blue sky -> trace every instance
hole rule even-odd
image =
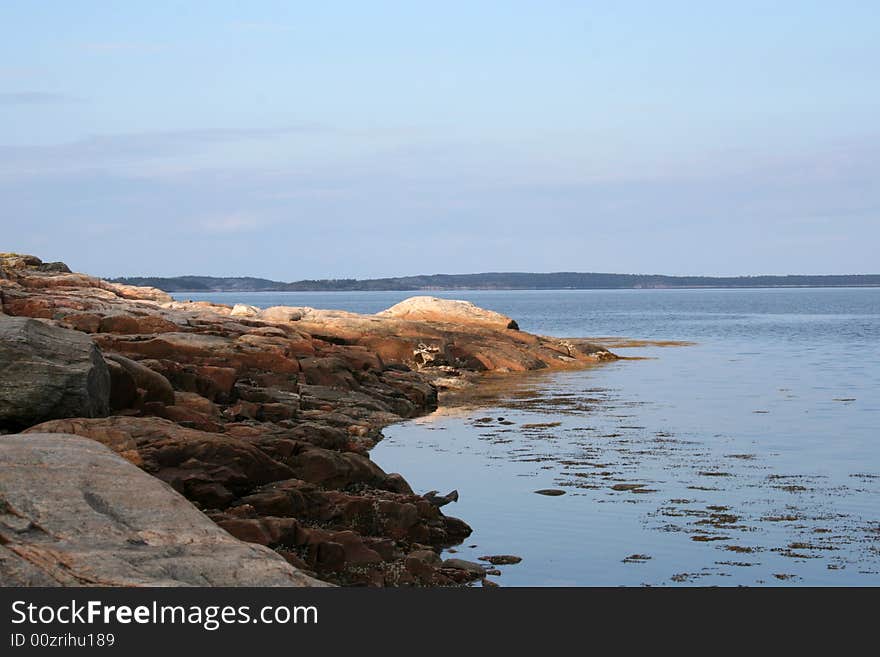
[[[0,250],[26,251],[97,275],[180,274],[253,275],[282,279],[501,271],[597,271],[676,274],[880,273],[880,83],[880,2],[325,2],[18,2],[0,3]]]

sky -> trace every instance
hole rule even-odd
[[[0,4],[0,250],[30,253],[96,275],[252,275],[284,280],[502,271],[571,271],[699,275],[880,273],[880,38],[880,2],[860,2],[587,2],[540,1],[354,2],[108,2],[8,0]]]

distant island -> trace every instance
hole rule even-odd
[[[220,277],[198,276],[158,277],[119,277],[110,280],[117,283],[158,288],[167,292],[250,292],[273,291],[433,291],[474,289],[489,290],[612,289],[735,288],[782,287],[869,287],[880,286],[880,274],[860,275],[802,275],[719,277],[560,272],[556,273],[511,273],[441,274],[369,279],[338,279],[302,280],[288,283],[253,277]]]

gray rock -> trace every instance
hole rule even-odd
[[[0,315],[0,431],[19,430],[47,420],[71,417],[105,417],[109,411],[110,381],[109,371],[98,349],[87,335],[78,331],[66,329],[33,319]]]
[[[65,273],[72,273],[69,267],[65,263],[56,261],[57,262],[42,263],[36,267],[42,272]]]
[[[320,586],[325,584],[301,573],[269,548],[239,541],[223,530],[167,485],[139,469],[96,441],[72,435],[35,433],[0,437],[0,586]]]

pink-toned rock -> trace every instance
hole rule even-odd
[[[104,316],[99,323],[98,332],[105,333],[134,334],[153,334],[179,331],[180,327],[176,324],[158,316],[140,316],[120,314]]]
[[[214,418],[206,414],[189,407],[183,406],[158,404],[153,405],[149,404],[144,404],[144,413],[171,420],[176,423],[184,427],[196,429],[203,431],[215,433],[222,433],[224,430],[224,425],[219,422]]]
[[[114,422],[98,424],[86,419],[72,419],[68,420],[56,420],[43,423],[30,428],[23,433],[37,433],[68,434],[86,437],[96,441],[106,446],[130,462],[138,466],[143,466],[143,460],[139,454],[136,440],[126,428]]]
[[[220,417],[219,407],[215,403],[201,395],[191,392],[174,391],[174,405],[191,409],[207,416],[216,418]]]
[[[63,326],[88,333],[93,333],[97,332],[102,320],[101,316],[95,313],[79,312],[77,313],[70,313],[64,316],[59,323]]]
[[[165,292],[156,288],[148,287],[126,285],[106,282],[102,282],[105,288],[113,292],[122,298],[136,300],[147,300],[162,303],[173,301],[173,297]]]
[[[480,308],[467,301],[444,299],[428,296],[416,296],[405,300],[377,314],[380,317],[389,317],[408,320],[452,324],[470,324],[487,325],[499,329],[518,329],[516,322],[511,318],[496,312]]]

